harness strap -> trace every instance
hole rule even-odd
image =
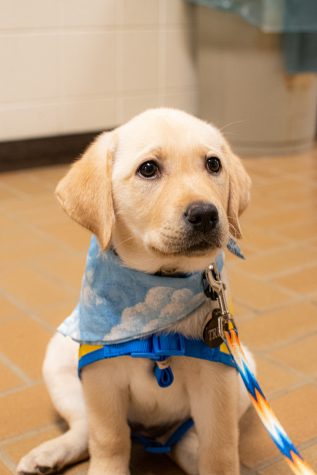
[[[135,358],[145,358],[157,362],[165,361],[172,356],[184,356],[206,360],[208,361],[222,363],[230,366],[236,368],[236,365],[225,344],[221,345],[221,347],[213,348],[208,347],[202,340],[194,340],[187,338],[177,333],[173,334],[163,334],[159,335],[155,334],[143,339],[138,339],[122,343],[103,346],[93,351],[89,350],[89,345],[81,345],[80,356],[78,367],[79,373],[83,367],[99,360],[122,356],[129,356]],[[172,383],[174,378],[171,368],[165,365],[160,365],[160,367],[156,365],[154,368],[154,374],[160,387],[167,387]]]
[[[163,454],[170,453],[173,448],[182,438],[187,432],[194,424],[193,420],[190,418],[180,425],[172,435],[168,439],[165,443],[161,443],[146,436],[136,434],[132,433],[132,440],[136,442],[141,443],[146,451],[150,453]]]

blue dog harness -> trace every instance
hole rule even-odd
[[[79,352],[79,362],[78,366],[79,372],[86,366],[100,360],[122,356],[129,356],[135,358],[144,358],[152,360],[154,364],[153,372],[159,386],[165,389],[173,383],[174,377],[171,367],[167,363],[170,357],[186,356],[224,364],[236,368],[234,361],[227,348],[225,343],[216,348],[210,348],[201,340],[187,338],[178,333],[172,333],[170,334],[155,334],[148,337],[117,344],[95,346],[91,345],[81,344]],[[181,439],[194,424],[193,420],[190,418],[180,425],[164,444],[144,435],[132,434],[132,439],[136,442],[141,443],[146,451],[152,453],[169,453],[172,449]],[[163,367],[158,366],[163,362]]]
[[[236,367],[233,359],[229,352],[225,343],[216,348],[210,348],[201,340],[187,338],[178,333],[173,333],[169,334],[155,334],[148,337],[117,344],[92,346],[84,344],[80,346],[78,368],[80,372],[85,366],[100,360],[123,356],[129,356],[135,358],[145,358],[154,361],[154,374],[160,387],[165,388],[169,386],[173,383],[174,377],[171,368],[167,363],[170,357],[174,357],[185,356],[215,362],[222,363],[232,367]]]
[[[145,358],[153,361],[153,373],[160,387],[167,388],[173,383],[174,377],[169,361],[169,357],[191,357],[224,364],[236,368],[234,361],[224,342],[217,348],[210,348],[201,340],[188,338],[178,333],[166,333],[171,325],[186,318],[206,302],[200,273],[187,274],[181,277],[173,277],[152,275],[126,268],[114,251],[102,252],[96,238],[93,236],[88,254],[79,303],[70,316],[59,326],[58,331],[80,343],[78,373],[86,366],[100,360],[128,355],[133,358]],[[164,445],[141,434],[133,434],[132,438],[141,443],[148,452],[159,453],[169,453],[173,447],[193,425],[193,420],[189,419],[179,426]],[[230,251],[242,258],[241,252],[235,242],[230,240],[228,246]],[[223,252],[216,257],[219,270],[223,268]],[[126,284],[122,291],[122,283]]]

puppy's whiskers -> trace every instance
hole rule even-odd
[[[230,223],[229,224],[229,237],[233,239],[237,238],[236,237],[236,230],[234,226]]]
[[[122,245],[134,239],[134,237],[132,234],[131,236],[125,239],[121,240],[116,243],[118,245]]]
[[[221,133],[222,132],[227,128],[235,125],[236,125],[248,122],[247,118],[242,120],[230,122],[226,124],[219,129]],[[227,132],[226,133],[227,135]]]

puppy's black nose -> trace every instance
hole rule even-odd
[[[192,202],[187,208],[184,214],[184,218],[187,223],[189,223],[194,230],[206,233],[210,231],[215,228],[219,220],[219,215],[216,206],[210,203],[206,202]]]

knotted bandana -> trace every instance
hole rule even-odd
[[[188,316],[202,305],[206,301],[201,282],[201,272],[196,272],[179,277],[152,275],[126,267],[112,249],[104,253],[100,248],[95,235],[91,241],[81,291],[79,303],[71,314],[58,328],[59,332],[81,343],[102,344],[122,342],[142,337],[163,330]]]
[[[90,246],[81,290],[79,303],[68,318],[59,326],[58,331],[65,336],[69,336],[77,342],[91,344],[104,344],[119,343],[143,337],[165,329],[187,317],[207,301],[203,292],[201,272],[190,273],[180,277],[152,275],[126,267],[112,249],[104,253],[99,246],[97,238],[93,235]],[[234,240],[230,239],[227,247],[233,254],[243,258],[240,248]],[[223,263],[223,252],[221,251],[216,258],[218,269],[222,271]]]

